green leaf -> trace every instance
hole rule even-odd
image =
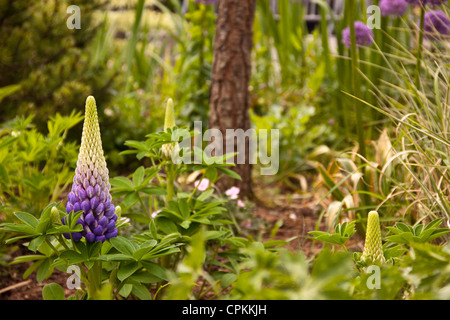
[[[90,260],[93,256],[94,257],[100,252],[102,245],[102,243],[97,241],[98,242],[91,243],[87,243],[88,257]]]
[[[217,176],[217,172],[216,168],[212,167],[208,167],[205,172],[205,176],[209,181],[214,182],[216,180]]]
[[[164,280],[169,281],[169,279],[167,275],[167,270],[163,267],[153,262],[142,260],[141,262],[144,267],[146,268],[149,273],[154,275],[159,278]]]
[[[32,251],[36,252],[38,249],[42,244],[45,241],[46,237],[45,235],[42,235],[36,238],[29,242],[28,249]]]
[[[73,250],[68,250],[63,252],[62,252],[60,256],[61,259],[66,259],[68,260],[68,264],[77,264],[86,260],[86,257],[85,257],[81,254]]]
[[[214,191],[215,190],[211,188],[200,194],[199,198],[198,196],[197,199],[199,201],[205,201],[208,197],[212,195]]]
[[[39,224],[39,220],[29,213],[25,212],[15,212],[14,215],[20,220],[31,227],[34,228]]]
[[[424,227],[424,225],[422,224],[417,225],[414,229],[414,234],[415,236],[419,236],[422,231]]]
[[[4,182],[7,186],[8,185],[10,184],[10,180],[7,172],[5,168],[1,163],[0,165],[0,180]]]
[[[2,225],[4,231],[9,231],[21,234],[36,235],[36,233],[35,229],[27,225],[21,224],[6,223]]]
[[[411,231],[408,227],[408,226],[403,223],[399,222],[397,222],[396,225],[397,228],[404,232],[411,232]]]
[[[145,172],[145,170],[143,166],[140,166],[134,173],[132,177],[134,186],[140,186],[143,180]]]
[[[443,220],[443,218],[439,218],[437,219],[436,219],[430,222],[424,229],[425,230],[437,228],[441,223]]]
[[[180,223],[180,226],[185,229],[188,229],[190,226],[192,222],[193,221],[188,220],[184,220],[184,221]]]
[[[178,230],[174,222],[169,219],[162,217],[157,217],[156,221],[156,225],[165,233],[167,234],[176,233],[178,232]]]
[[[141,284],[133,284],[132,293],[141,300],[152,300],[152,297],[147,287]]]
[[[120,252],[123,254],[128,256],[132,258],[135,250],[133,243],[129,240],[121,236],[119,236],[114,238],[110,239],[110,242],[113,246],[115,248]]]
[[[21,85],[19,84],[11,84],[13,85],[4,86],[0,88],[0,102],[6,97],[13,94],[14,92],[18,91],[21,87]]]
[[[110,184],[115,187],[126,189],[130,191],[134,190],[134,186],[132,182],[128,179],[124,177],[116,177],[111,179],[110,180]]]
[[[221,287],[225,289],[226,288],[230,286],[236,279],[236,275],[233,273],[227,273],[223,275],[221,279]]]
[[[405,244],[409,242],[406,240],[399,234],[400,235],[394,235],[386,237],[386,240],[390,242],[402,244]]]
[[[55,283],[49,283],[51,284],[47,284],[43,287],[42,294],[44,300],[64,300],[65,298],[64,290],[63,289],[59,284]]]
[[[125,283],[127,284],[124,284],[120,291],[119,292],[119,293],[122,297],[127,298],[131,292],[131,291],[133,287],[133,285],[131,284]]]
[[[123,200],[122,203],[125,207],[129,208],[135,204],[139,201],[139,196],[138,192],[132,192],[128,194],[127,195]]]
[[[76,226],[78,222],[78,220],[83,213],[82,209],[81,211],[73,212],[68,216],[70,217],[68,221],[69,221],[68,224],[72,231]]]
[[[435,239],[450,232],[450,229],[444,228],[440,229],[438,229],[434,231],[432,235],[428,237],[427,241],[430,241]]]
[[[182,198],[181,200],[180,198],[178,202],[179,206],[180,212],[182,216],[184,219],[188,219],[190,215],[190,209],[186,199]]]
[[[239,180],[241,180],[241,179],[240,175],[233,171],[229,169],[222,167],[217,167],[217,169],[226,175],[231,177],[232,178]]]
[[[44,255],[29,255],[25,256],[20,256],[15,258],[10,264],[17,264],[31,261],[35,261],[42,260],[48,258]]]
[[[141,267],[138,262],[132,261],[128,263],[121,263],[121,264],[117,273],[117,278],[121,281],[123,281],[140,269]]]
[[[159,187],[148,187],[140,189],[139,190],[139,191],[150,195],[166,195],[167,193],[166,189]]]
[[[146,271],[138,271],[131,276],[130,275],[129,280],[134,281],[141,283],[155,283],[160,282],[163,280],[162,279]]]
[[[47,260],[43,260],[42,264],[40,265],[38,270],[37,271],[36,278],[39,283],[43,283],[41,282],[46,279],[50,276],[53,271],[53,267],[51,265],[51,259],[49,258],[45,259]]]
[[[36,232],[39,233],[45,233],[52,223],[52,217],[51,210],[53,206],[49,205],[44,209],[44,210],[39,220],[39,224],[36,227]]]
[[[34,271],[46,260],[42,259],[34,263],[28,268],[25,271],[23,275],[23,278],[24,280],[28,278],[31,274]]]
[[[134,258],[124,254],[108,254],[106,255],[102,255],[97,258],[104,261],[127,261],[134,260]]]

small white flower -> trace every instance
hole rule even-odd
[[[160,210],[158,210],[154,212],[151,214],[151,216],[154,220],[155,219],[157,215],[162,211]]]
[[[200,191],[204,191],[209,187],[210,183],[210,181],[208,179],[204,178],[201,181],[197,180],[194,184],[196,188]]]
[[[240,189],[237,187],[234,186],[229,189],[225,191],[225,194],[231,198],[229,199],[237,199],[238,197],[238,193],[239,195]]]

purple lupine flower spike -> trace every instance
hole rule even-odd
[[[83,236],[87,242],[103,241],[117,236],[116,220],[117,221],[116,208],[111,202],[109,178],[109,174],[103,152],[95,100],[91,95],[86,99],[86,107],[81,144],[72,189],[68,196],[68,201],[66,207],[67,212],[83,210],[83,212],[77,224],[83,225],[83,231],[72,233],[72,238],[76,241],[80,241]],[[70,234],[65,234],[65,238],[70,238]],[[63,222],[65,225],[65,218]]]

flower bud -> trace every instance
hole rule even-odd
[[[367,226],[365,244],[363,253],[361,257],[362,260],[369,259],[373,262],[377,261],[383,263],[385,262],[385,258],[384,258],[382,246],[380,226],[379,217],[378,213],[375,211],[371,211],[368,215],[368,219]]]

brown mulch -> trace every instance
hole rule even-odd
[[[74,294],[76,290],[71,290],[67,289],[66,282],[68,278],[68,274],[55,269],[52,275],[41,283],[38,283],[35,270],[27,279],[23,279],[23,274],[32,263],[32,262],[24,263],[11,265],[5,268],[0,268],[0,300],[42,300],[42,288],[49,283],[59,283],[64,289],[66,298]],[[19,244],[13,252],[10,252],[11,261],[16,257],[35,253],[31,252],[25,247],[23,245]]]

